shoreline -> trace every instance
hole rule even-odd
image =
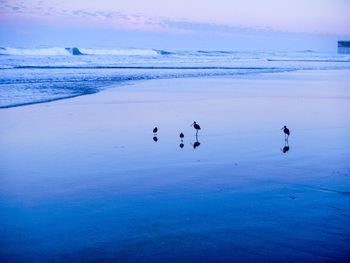
[[[99,88],[101,90],[96,90],[93,92],[88,92],[83,94],[71,95],[66,97],[49,99],[40,101],[28,102],[2,106],[0,106],[0,109],[6,109],[27,106],[38,104],[47,103],[53,102],[61,100],[65,100],[83,96],[96,94],[102,92],[107,89],[114,88],[125,85],[130,85],[136,84],[141,81],[150,81],[159,79],[162,80],[166,79],[169,80],[175,79],[200,78],[234,78],[232,79],[238,78],[238,79],[246,77],[248,78],[253,75],[268,74],[275,74],[291,72],[305,72],[312,71],[310,72],[324,71],[328,71],[341,70],[339,71],[350,70],[345,68],[339,69],[280,69],[279,71],[265,72],[247,72],[243,74],[231,73],[219,73],[216,75],[211,75],[183,76],[164,77],[158,78],[152,78],[124,80],[119,81],[113,84],[108,84]],[[234,67],[208,67],[208,69],[279,69],[277,68],[248,68],[240,67],[242,68]],[[158,67],[148,67],[151,69],[155,69]],[[174,70],[177,67],[168,67]],[[145,67],[135,67],[135,69],[143,68]],[[115,68],[119,69],[124,67],[115,67]],[[161,67],[162,69],[165,68],[166,69],[167,67]],[[131,67],[126,67],[124,68],[133,68]],[[64,66],[63,69],[67,69]],[[202,66],[200,69],[204,69]],[[105,68],[110,68],[109,66]]]

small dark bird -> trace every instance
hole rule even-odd
[[[285,135],[285,139],[288,140],[290,133],[290,131],[285,125],[282,129]]]
[[[158,139],[155,135],[153,138],[154,142],[157,142],[158,140]]]
[[[153,130],[153,133],[156,134],[158,130],[158,128],[156,126]]]
[[[183,132],[182,134],[181,132],[179,136],[181,140],[181,142],[179,146],[181,148],[185,147],[184,146],[183,140],[184,136]]]
[[[196,134],[198,134],[198,131],[201,129],[199,125],[194,121],[192,125],[190,126],[193,126],[196,130]]]

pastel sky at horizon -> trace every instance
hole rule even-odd
[[[302,49],[312,38],[312,42],[323,41],[324,47],[336,39],[342,39],[350,36],[350,1],[344,0],[267,0],[263,1],[253,0],[238,1],[230,0],[180,0],[172,1],[150,0],[130,0],[124,1],[102,0],[95,1],[89,0],[0,0],[0,45],[51,45],[55,41],[66,45],[77,44],[80,38],[84,43],[94,45],[102,45],[104,41],[111,44],[131,45],[137,40],[141,46],[182,46],[211,45],[225,46],[238,39],[237,44],[242,46],[250,41],[257,39],[261,47],[268,46],[268,42],[277,41],[278,45],[285,43],[287,48],[289,38],[293,38]]]

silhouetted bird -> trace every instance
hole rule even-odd
[[[282,128],[285,135],[285,139],[287,140],[290,134],[290,130],[285,126]]]
[[[184,146],[183,140],[184,136],[183,132],[182,134],[181,132],[179,136],[181,140],[180,146],[179,144],[180,148],[181,148],[185,147]]]
[[[153,130],[153,133],[156,134],[158,130],[158,128],[156,126]]]
[[[198,134],[198,131],[201,129],[199,125],[194,121],[194,123],[190,126],[193,126],[196,130],[196,134]]]
[[[158,139],[155,135],[153,138],[154,142],[157,142],[158,140]]]

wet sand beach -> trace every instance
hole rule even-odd
[[[0,110],[1,129],[0,136],[0,262],[120,262],[250,262],[254,260],[273,262],[344,262],[350,258],[350,70],[322,70],[219,77],[151,80],[116,86],[95,94],[64,100]],[[291,131],[287,146],[281,129],[285,124]],[[191,125],[195,120],[202,127],[197,136]],[[158,126],[156,143],[152,130]],[[183,143],[178,135],[182,132],[184,136]]]

